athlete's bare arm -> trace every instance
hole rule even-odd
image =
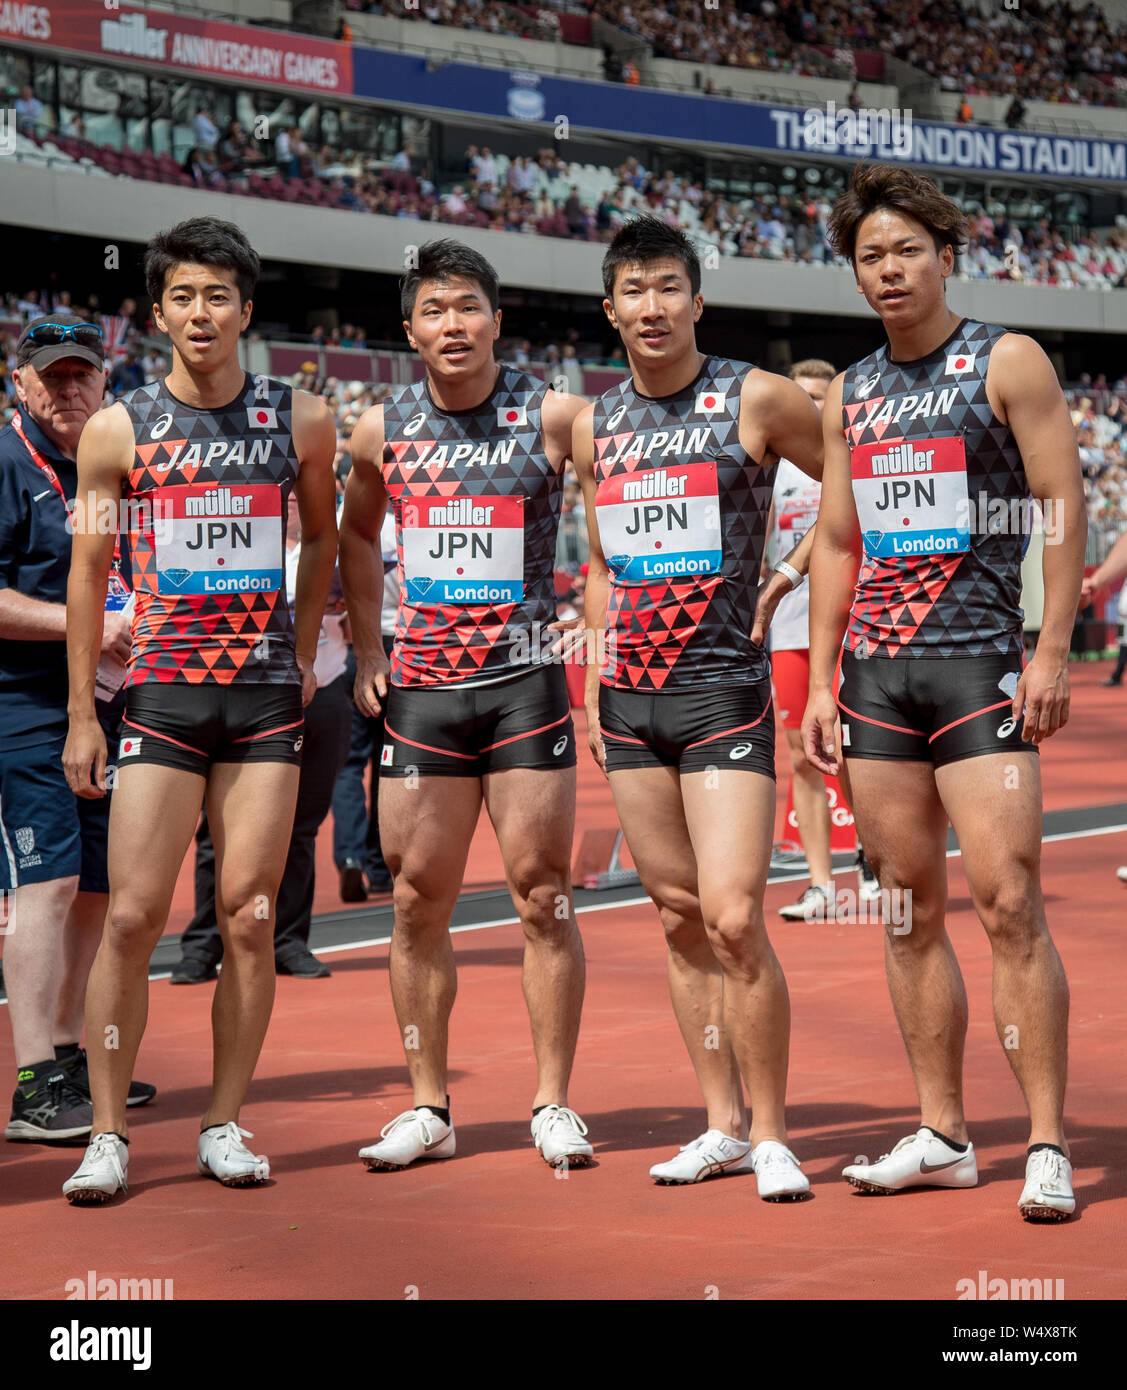
[[[67,646],[69,681],[69,731],[63,755],[63,767],[71,790],[83,797],[98,798],[105,795],[106,741],[95,712],[95,678],[102,647],[108,581],[117,536],[116,525],[99,529],[99,518],[118,518],[123,482],[133,462],[135,433],[124,407],[118,404],[91,417],[82,431],[77,454],[77,489],[74,532],[67,595]]]
[[[1096,594],[1104,588],[1108,587],[1127,575],[1127,532],[1116,541],[1103,562],[1091,575],[1084,578],[1081,592],[1080,607],[1085,608],[1093,601]]]
[[[1068,656],[1082,582],[1087,531],[1086,506],[1076,436],[1064,396],[1048,358],[1038,344],[1024,335],[1007,334],[992,348],[987,375],[987,394],[996,415],[1010,426],[1022,458],[1031,493],[1040,504],[1047,524],[1043,555],[1044,615],[1034,655],[1020,679],[1011,710],[1014,720],[1024,717],[1022,739],[1038,744],[1066,723],[1069,716]]]
[[[596,763],[606,775],[599,719],[599,698],[600,666],[594,655],[603,650],[609,586],[609,573],[599,537],[596,510],[596,480],[594,471],[593,406],[586,406],[575,418],[572,441],[572,457],[577,477],[583,494],[589,545],[589,565],[584,600],[584,618],[588,643],[588,658],[585,676],[585,701],[589,745]]]
[[[789,379],[755,368],[746,374],[741,391],[739,437],[744,451],[767,467],[785,456],[810,477],[820,481],[822,476],[823,446],[819,413],[807,393]],[[780,572],[770,572],[760,588],[750,639],[762,646],[778,602],[791,590],[790,580]],[[810,529],[788,555],[781,556],[801,574],[807,574],[816,526]]]
[[[377,717],[387,696],[389,663],[382,641],[383,568],[380,535],[388,500],[381,469],[384,446],[384,414],[382,405],[374,405],[363,413],[351,437],[352,468],[347,481],[339,535],[340,573],[352,633],[357,672],[353,698],[363,713]]]
[[[573,426],[576,419],[590,403],[583,396],[557,392],[550,388],[545,394],[541,417],[545,447],[549,460],[558,473],[562,473],[571,459]]]
[[[301,671],[303,704],[308,705],[316,691],[314,668],[317,644],[336,561],[336,519],[333,465],[336,449],[336,429],[330,410],[320,399],[305,391],[293,392],[293,439],[300,466],[294,490],[303,532],[295,588],[294,619],[296,657]]]
[[[837,775],[841,757],[836,746],[835,727],[837,708],[832,682],[848,619],[861,556],[861,539],[851,481],[849,447],[841,424],[843,373],[834,378],[828,389],[823,416],[824,468],[820,506],[810,566],[810,678],[809,699],[802,726],[804,750],[808,761],[822,772]]]

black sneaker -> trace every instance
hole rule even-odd
[[[345,861],[340,871],[340,884],[339,888],[341,900],[348,903],[366,901],[368,894],[363,869],[357,861],[350,859]]]
[[[66,1067],[61,1064],[37,1079],[31,1071],[20,1072],[21,1079],[14,1093],[12,1111],[4,1136],[8,1141],[49,1143],[54,1142],[87,1144],[91,1131],[93,1115],[89,1097],[79,1090]]]
[[[175,985],[182,984],[200,984],[218,979],[216,966],[192,957],[185,957],[173,968],[170,979],[170,983]]]
[[[90,1092],[87,1054],[85,1049],[80,1048],[72,1057],[63,1060],[60,1064],[67,1067],[74,1086],[89,1100]],[[135,1081],[131,1081],[126,1103],[128,1107],[140,1106],[151,1101],[157,1095],[157,1088],[151,1084]]]
[[[393,892],[393,879],[389,870],[384,866],[370,872],[368,876],[368,886],[370,894],[383,894]]]
[[[283,961],[276,961],[276,974],[306,979],[331,977],[331,971],[308,950]]]

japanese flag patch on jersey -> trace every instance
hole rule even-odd
[[[247,419],[249,428],[261,428],[277,429],[276,411],[274,407],[260,406],[247,407]]]
[[[960,375],[973,370],[975,363],[975,353],[956,353],[947,354],[945,376]]]
[[[713,414],[725,410],[726,400],[726,393],[707,390],[699,392],[696,400],[695,413]]]
[[[522,406],[509,406],[505,407],[497,407],[497,423],[499,427],[518,427],[526,424],[526,408]]]

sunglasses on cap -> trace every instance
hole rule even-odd
[[[103,335],[101,326],[85,323],[72,325],[56,323],[43,323],[30,330],[27,336],[39,346],[52,346],[61,344],[71,337],[79,345],[96,348],[100,346]]]

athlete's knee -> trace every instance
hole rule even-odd
[[[421,872],[415,872],[410,864],[400,864],[398,871],[394,870],[393,900],[395,928],[401,935],[423,932],[429,929],[445,931],[456,898],[451,896],[449,885]]]
[[[265,892],[246,895],[241,895],[225,902],[226,935],[232,949],[243,954],[257,954],[272,953],[276,906],[274,898]]]
[[[993,948],[1026,954],[1032,951],[1037,940],[1045,931],[1043,901],[1038,885],[1032,877],[1021,874],[999,879],[989,885],[985,892],[979,892],[977,906]]]
[[[771,949],[766,933],[763,906],[750,897],[739,897],[721,902],[715,906],[706,904],[704,910],[709,938],[721,964],[738,964],[743,968],[758,971],[770,955]]]
[[[126,899],[111,899],[107,915],[105,937],[107,944],[116,952],[123,955],[150,954],[155,940],[160,934],[164,925],[164,915],[156,911],[153,906]]]
[[[668,949],[675,954],[687,954],[707,943],[698,897],[684,888],[646,886],[646,890],[657,905]]]
[[[514,888],[514,896],[520,907],[521,918],[526,934],[531,933],[540,937],[555,937],[569,934],[575,919],[574,904],[566,875],[557,876],[551,881],[542,881],[518,894]]]

